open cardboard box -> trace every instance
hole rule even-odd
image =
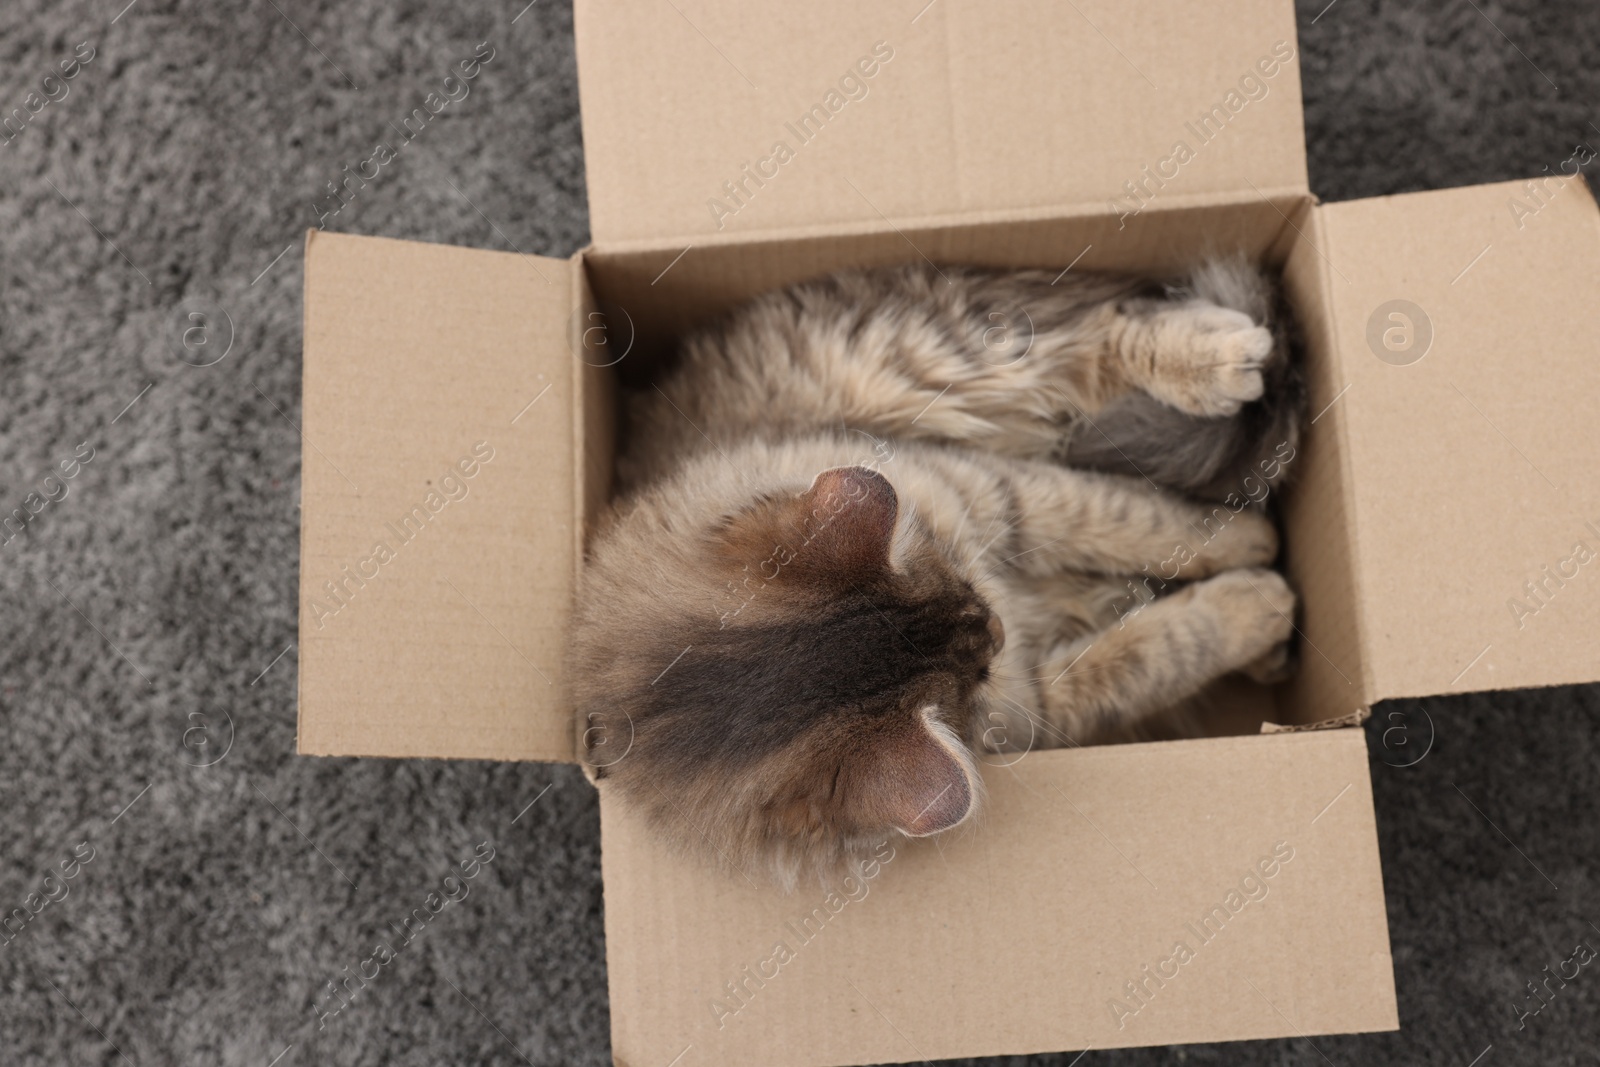
[[[1301,671],[1280,689],[1241,697],[1283,724],[1336,726],[1384,698],[1595,680],[1600,608],[1579,542],[1600,548],[1600,439],[1591,422],[1600,351],[1593,324],[1600,274],[1600,215],[1581,180],[1467,188],[1321,206],[1307,189],[1293,11],[1289,1],[1024,3],[1005,10],[958,0],[872,11],[840,0],[756,15],[726,0],[610,8],[579,0],[576,24],[594,246],[565,260],[313,232],[306,260],[303,477],[299,750],[307,754],[573,761],[575,732],[561,677],[564,635],[585,535],[605,502],[616,437],[616,376],[645,383],[671,336],[757,292],[838,267],[907,261],[1164,272],[1235,247],[1281,269],[1307,339],[1311,421],[1284,506],[1287,569],[1303,600]],[[1398,1025],[1364,731],[1328,728],[1027,754],[987,766],[988,808],[979,824],[939,839],[904,843],[854,894],[776,893],[666,851],[600,788],[613,1055],[621,1065],[842,1064],[1394,1029]]]

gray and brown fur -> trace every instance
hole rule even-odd
[[[1233,670],[1265,677],[1282,671],[1296,600],[1271,564],[1278,538],[1246,487],[1277,485],[1295,456],[1301,394],[1269,283],[1255,269],[1215,261],[1173,287],[1119,276],[915,267],[841,273],[768,294],[685,341],[675,369],[631,403],[631,440],[618,467],[623,490],[590,550],[576,609],[570,664],[584,759],[675,842],[792,885],[799,872],[840,870],[891,834],[935,834],[967,819],[981,796],[975,754],[1127,739]]]

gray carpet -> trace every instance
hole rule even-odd
[[[0,950],[0,1064],[435,1064],[599,1064],[609,1060],[595,797],[576,771],[533,765],[300,759],[294,756],[301,230],[315,222],[310,203],[483,40],[497,50],[470,92],[329,224],[335,230],[566,255],[587,239],[570,11],[554,0],[464,6],[437,0],[255,0],[56,3],[10,0],[0,7],[0,114],[11,112],[84,40],[95,55],[0,152],[0,510],[53,497],[0,552],[1,912],[37,893],[55,898]],[[1437,739],[1417,767],[1388,767],[1373,727],[1374,776],[1403,1028],[1398,1034],[1087,1054],[1084,1064],[1470,1064],[1504,1064],[1600,1063],[1600,969],[1588,968],[1521,1030],[1512,1014],[1526,983],[1585,939],[1600,949],[1597,846],[1600,689],[1580,688],[1430,701],[1398,708]],[[1315,2],[1300,6],[1312,187],[1327,200],[1534,175],[1599,136],[1600,22],[1586,1]],[[318,1025],[325,984],[366,956],[376,932],[398,922],[486,839],[497,854],[352,1003]],[[177,359],[185,309],[223,307],[234,325],[228,358],[200,369]]]

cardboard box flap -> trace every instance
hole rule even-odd
[[[574,413],[576,380],[567,343],[573,288],[567,261],[380,239],[312,233],[306,247],[298,751],[309,754],[572,760],[574,740],[559,681],[564,624],[570,610],[575,560]]]
[[[829,894],[814,884],[787,896],[734,875],[716,876],[662,844],[601,786],[603,864],[613,1055],[623,1065],[667,1064],[692,1044],[694,1064],[808,1067],[1394,1029],[1398,1025],[1364,733],[1357,729],[1036,752],[1009,766],[986,766],[987,807],[979,824],[935,839],[896,842],[867,880]]]
[[[1600,279],[1600,212],[1582,179],[1546,180],[1455,189],[1321,206],[1330,306],[1344,388],[1333,402],[1342,407],[1359,585],[1359,621],[1372,699],[1462,691],[1591,682],[1600,676],[1600,439],[1594,399],[1600,384],[1600,335],[1595,328]]]
[[[1288,0],[1229,0],[1223,4],[1177,5],[1156,0],[1031,1],[999,11],[974,0],[919,0],[888,7],[837,0],[757,11],[729,0],[614,5],[578,0],[576,36],[591,227],[598,248],[631,242],[704,241],[721,234],[785,231],[822,224],[868,223],[1116,201],[1119,213],[1199,195],[1228,193],[1246,197],[1307,188],[1294,12]]]

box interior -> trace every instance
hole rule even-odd
[[[589,315],[590,334],[574,343],[585,366],[605,366],[623,389],[645,388],[669,364],[674,338],[767,290],[834,270],[926,260],[1006,268],[1061,268],[1171,275],[1207,255],[1239,253],[1292,276],[1288,292],[1297,303],[1320,301],[1322,259],[1307,251],[1312,202],[1308,195],[1287,194],[1274,199],[1218,197],[1206,203],[1150,211],[1125,219],[1101,209],[901,230],[834,233],[697,247],[687,252],[669,247],[618,252],[590,251],[581,258],[580,285]],[[1331,426],[1312,426],[1293,463],[1299,471],[1277,502],[1287,545],[1306,538],[1307,550],[1284,555],[1298,589],[1297,560],[1312,579],[1299,626],[1308,633],[1333,635],[1352,615],[1349,558],[1337,556],[1341,469],[1336,460],[1314,461],[1315,452],[1332,450]],[[1314,668],[1311,685],[1293,682],[1269,688],[1238,678],[1223,679],[1210,692],[1209,730],[1222,734],[1257,733],[1263,721],[1303,725],[1347,713],[1359,705],[1359,690],[1323,695],[1326,673],[1343,689],[1360,670],[1353,648],[1326,637],[1343,658],[1331,670]],[[1331,347],[1307,330],[1306,367],[1313,404],[1334,379]],[[588,454],[598,456],[627,445],[608,438],[626,426],[615,416],[589,434]],[[1315,307],[1303,312],[1294,310],[1315,325],[1325,318]]]
[[[1397,1025],[1363,731],[1336,730],[1039,751],[985,762],[987,807],[979,825],[931,841],[901,842],[878,877],[832,899],[814,886],[787,897],[667,849],[600,783],[613,1052],[619,1065],[665,1062],[686,1051],[705,1063],[842,1064],[1387,1029]],[[1327,330],[1325,261],[1311,249],[1315,214],[1310,197],[1235,200],[1150,211],[1127,221],[1096,211],[889,232],[840,233],[736,245],[587,254],[580,284],[635,348],[605,353],[629,385],[642,386],[664,366],[672,337],[762,291],[832,269],[927,259],[998,266],[1172,272],[1208,253],[1240,252],[1284,272],[1288,293],[1305,327],[1305,362],[1313,411],[1338,389],[1337,353]],[[1356,614],[1336,422],[1321,418],[1304,434],[1297,479],[1281,500],[1290,577],[1305,599],[1300,628],[1343,662],[1307,670],[1273,690],[1232,679],[1215,694],[1222,731],[1254,735],[1263,720],[1310,724],[1358,706],[1339,671],[1359,679],[1359,642],[1339,635]],[[1296,849],[1297,863],[1234,939],[1190,926],[1278,842]],[[1178,940],[1197,949],[1194,980],[1147,977]]]
[[[1262,721],[1311,724],[1360,708],[1363,681],[1341,424],[1327,416],[1306,427],[1293,481],[1280,500],[1289,575],[1302,596],[1302,669],[1291,682],[1270,689],[1232,678],[1213,692],[1217,732],[1249,735],[1035,752],[984,761],[987,806],[979,824],[938,839],[896,842],[892,864],[841,902],[813,886],[788,897],[668,849],[600,782],[613,1051],[619,1065],[665,1062],[690,1049],[701,1062],[824,1065],[1389,1029],[1397,1022],[1363,731],[1348,729],[1259,735]],[[1237,251],[1280,271],[1303,332],[1310,410],[1319,411],[1340,388],[1339,354],[1330,327],[1328,264],[1316,247],[1316,205],[1305,196],[1229,198],[1148,211],[1130,219],[1094,210],[877,232],[843,232],[702,247],[593,251],[581,258],[578,284],[623,346],[599,355],[629,387],[645,386],[666,365],[672,337],[762,291],[833,269],[911,261],[1171,273],[1206,255]],[[1300,864],[1236,938],[1218,937],[1191,925],[1272,847],[1294,848]],[[1207,957],[1204,975],[1176,989],[1148,975],[1180,941]]]

